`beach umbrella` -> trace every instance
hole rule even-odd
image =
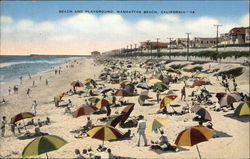
[[[99,125],[101,126],[96,126],[91,129],[86,133],[92,138],[98,139],[103,141],[103,145],[104,145],[104,141],[106,141],[118,139],[122,136],[122,133],[118,130],[115,128],[111,126],[105,125]]]
[[[147,83],[150,85],[154,85],[155,83],[162,82],[161,80],[157,79],[150,79]]]
[[[109,117],[109,119],[107,121],[106,125],[113,126],[111,127],[116,127],[116,126],[122,119],[124,115],[122,114],[118,115],[117,115]]]
[[[156,89],[157,91],[157,89],[162,92],[168,89],[168,85],[162,82],[157,82],[159,83],[155,83],[153,87],[155,91]]]
[[[193,86],[199,86],[206,85],[206,82],[201,80],[197,80],[199,81],[195,81],[193,84]]]
[[[178,97],[176,96],[178,95],[171,94],[166,95],[161,101],[160,104],[160,108],[166,107],[167,105],[168,104],[169,104]]]
[[[149,98],[149,96],[145,95],[139,95],[138,100],[139,104],[142,106],[147,98],[148,100]]]
[[[83,106],[79,108],[74,112],[73,113],[73,117],[77,118],[77,117],[85,115],[89,115],[97,110],[97,108],[93,106]]]
[[[132,84],[132,82],[130,81],[124,81],[120,84],[121,88],[123,88],[128,85]]]
[[[83,87],[83,83],[79,81],[73,81],[71,84],[71,86],[76,87]]]
[[[142,89],[149,89],[149,86],[145,83],[140,83],[135,86]]]
[[[26,131],[27,131],[26,126],[23,119],[32,118],[36,116],[32,113],[28,112],[22,112],[24,113],[20,113],[16,115],[11,118],[10,124],[14,124],[15,123],[18,121],[23,120],[23,124]]]
[[[234,113],[234,115],[238,116],[249,115],[250,115],[250,102],[248,101],[249,102],[244,102],[239,104],[235,110]]]
[[[102,99],[96,103],[96,107],[99,109],[102,107],[104,107],[108,105],[109,105],[109,101],[106,99]]]
[[[202,142],[207,141],[215,135],[215,133],[209,129],[205,127],[201,126],[195,126],[184,130],[181,132],[180,132],[175,141],[175,144],[178,146],[191,146],[196,145],[197,150],[200,158],[201,159],[201,157],[199,149],[197,144]]]
[[[123,96],[121,97],[127,96],[128,93],[124,90],[118,90],[115,92],[115,96]]]
[[[95,103],[96,104],[100,99],[96,97],[92,97],[88,99],[91,103]]]
[[[127,93],[128,96],[132,96],[135,88],[133,84],[128,84],[130,85],[126,85],[124,88],[124,89]]]
[[[194,106],[196,107],[192,107],[191,110],[193,112],[200,116],[201,118],[207,120],[207,121],[211,121],[212,119],[210,114],[206,109],[199,106]]]
[[[216,97],[218,100],[218,101],[227,93],[221,92],[217,93],[216,92]]]
[[[117,74],[113,74],[112,73],[111,78],[115,79],[118,79],[120,76]]]
[[[204,73],[200,73],[195,77],[202,78],[207,78],[208,76],[209,75]]]
[[[120,126],[123,125],[126,120],[127,120],[134,108],[134,105],[136,104],[132,104],[127,106],[122,110],[121,115],[123,115],[121,121],[119,123]]]
[[[226,94],[219,100],[219,104],[222,106],[227,106],[234,103],[235,102],[237,102],[241,100],[242,98],[242,96],[240,94],[236,93],[228,93],[230,94]]]
[[[155,132],[160,128],[169,123],[169,121],[164,119],[154,119],[153,122],[152,122],[148,124],[147,125],[146,130],[145,131],[149,133],[150,132],[155,131]]]
[[[13,124],[17,122],[18,121],[29,118],[35,117],[36,116],[32,113],[28,112],[22,112],[24,113],[20,113],[16,115],[11,118],[10,124]]]
[[[48,158],[48,154],[47,153],[51,151],[57,150],[63,146],[68,142],[58,136],[50,135],[45,135],[47,136],[42,136],[38,137],[30,142],[23,150],[22,155],[22,157],[36,156],[41,154],[46,153],[46,157]]]

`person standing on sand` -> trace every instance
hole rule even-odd
[[[2,123],[1,128],[1,136],[4,137],[5,133],[5,127],[7,123],[6,118],[6,116],[3,116],[2,119],[1,125]]]
[[[29,95],[31,91],[31,89],[29,87],[26,92],[27,96],[30,97]]]
[[[34,115],[36,115],[37,111],[36,112],[37,104],[36,100],[34,100],[32,104],[32,110]]]
[[[140,141],[141,135],[143,137],[144,141],[144,146],[147,146],[147,139],[145,135],[146,123],[145,119],[144,121],[144,116],[140,115],[139,118],[138,127],[137,125],[138,140],[137,146],[139,147],[140,145]]]
[[[45,84],[46,82],[46,86],[48,86],[48,80],[46,78]]]
[[[22,84],[22,76],[19,77],[20,81],[20,84]]]
[[[181,101],[183,99],[185,102],[186,95],[185,86],[184,86],[181,91]]]
[[[11,94],[11,89],[10,85],[8,89],[9,95]]]
[[[35,87],[35,81],[33,81],[32,87]]]
[[[158,88],[156,91],[156,98],[158,104],[160,101],[160,92]]]

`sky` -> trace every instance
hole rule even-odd
[[[96,50],[102,52],[114,49],[124,48],[131,44],[138,46],[140,42],[148,40],[156,41],[156,38],[160,38],[160,42],[168,42],[168,38],[181,38],[186,37],[186,33],[191,33],[190,37],[216,37],[216,29],[215,24],[220,24],[223,26],[219,28],[219,33],[225,33],[234,27],[245,27],[249,26],[249,4],[248,0],[232,1],[192,1],[187,1],[72,1],[26,1],[22,2],[18,1],[1,1],[1,55],[17,55],[40,54],[69,54],[86,55]],[[118,11],[136,11],[136,13],[118,13]],[[99,10],[106,13],[95,13],[90,11]],[[180,13],[171,13],[171,11],[177,11]]]

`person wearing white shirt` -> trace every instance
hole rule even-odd
[[[147,146],[147,139],[145,133],[146,125],[146,121],[145,121],[143,116],[141,114],[139,117],[139,120],[137,128],[137,132],[139,136],[138,137],[138,141],[137,146],[140,146],[140,141],[141,135],[143,137],[144,141],[144,146]]]

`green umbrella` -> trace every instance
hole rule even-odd
[[[157,82],[159,83],[155,83],[154,86],[154,90],[158,90],[157,89],[162,92],[168,89],[168,85],[162,82]]]
[[[28,144],[24,149],[22,153],[22,157],[35,156],[45,153],[46,153],[46,157],[48,158],[47,152],[53,151],[58,149],[65,145],[68,142],[63,139],[57,136],[51,135],[47,135],[45,136],[41,136],[35,139]]]

